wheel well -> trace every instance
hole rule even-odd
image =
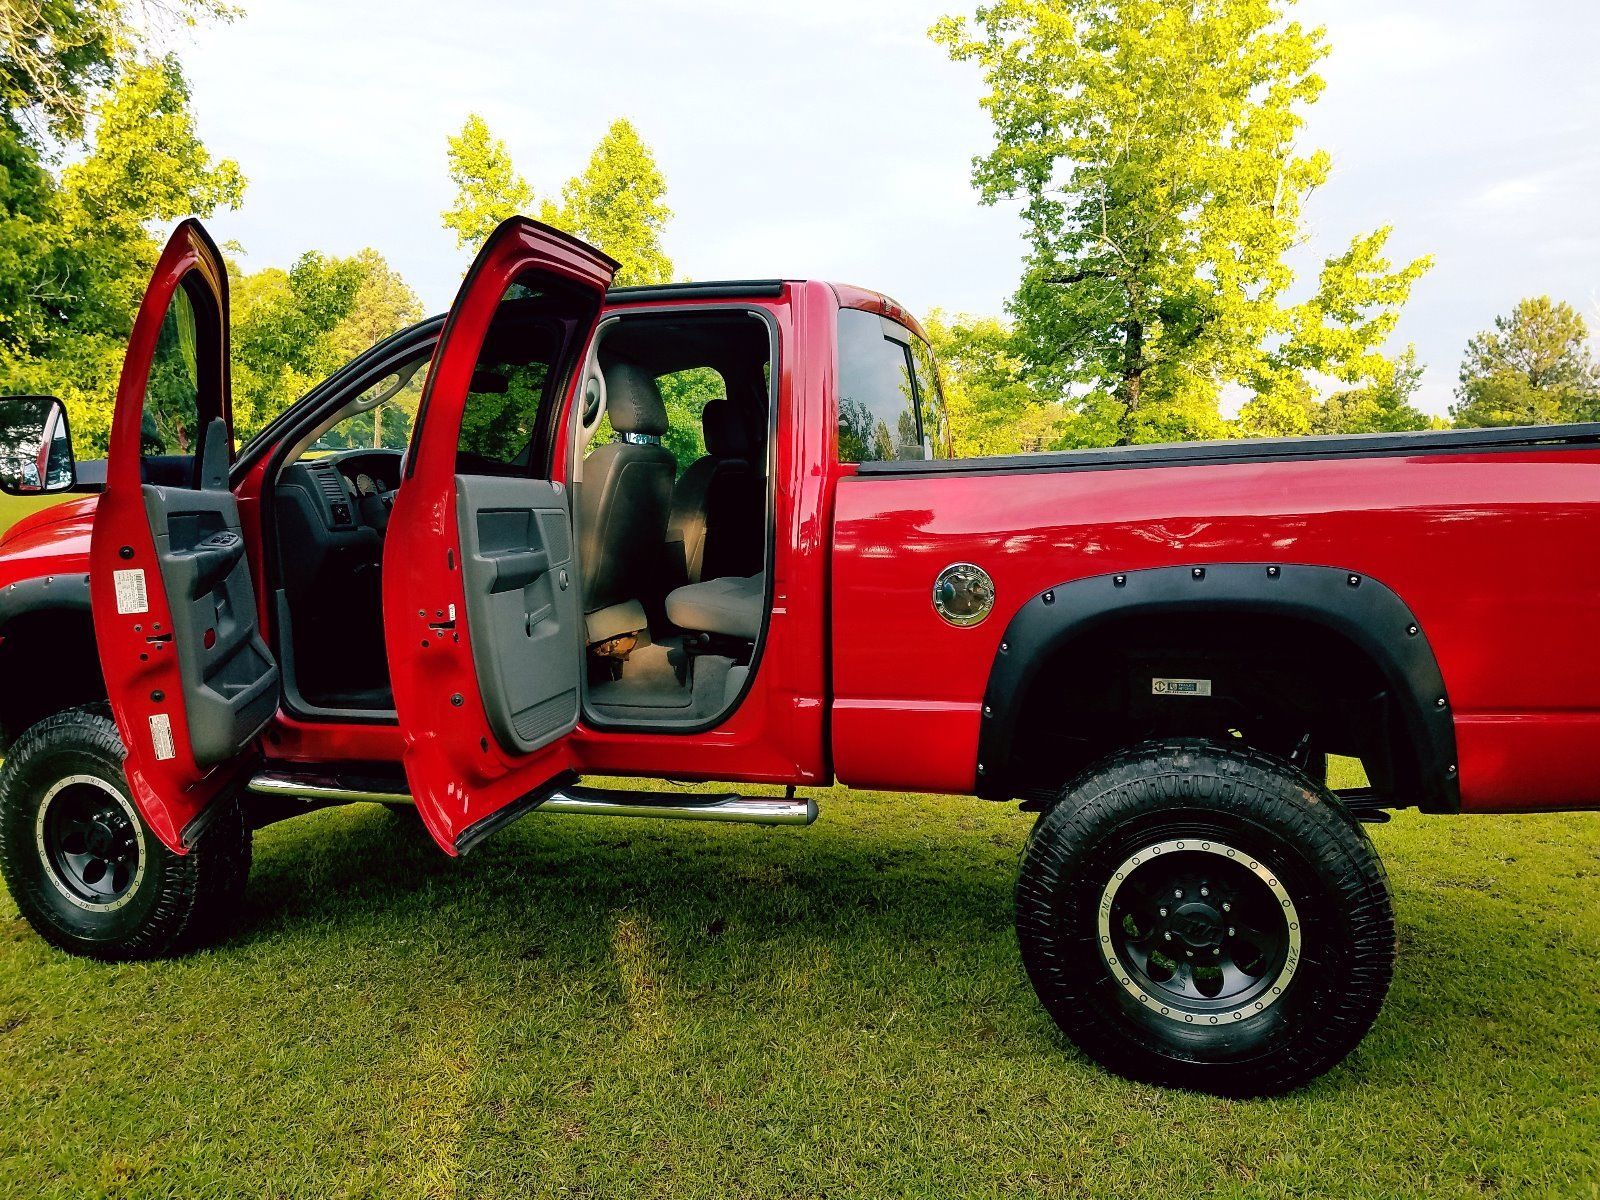
[[[1424,769],[1390,679],[1367,651],[1340,632],[1306,618],[1250,611],[1196,611],[1117,616],[1050,647],[1034,671],[1017,707],[1007,790],[1014,794],[1060,786],[1068,776],[1109,752],[1150,738],[1199,737],[1238,742],[1314,768],[1327,753],[1360,758],[1375,792],[1387,804],[1417,802],[1412,788]],[[1194,682],[1164,686],[1166,680]]]
[[[8,747],[25,729],[55,712],[105,699],[107,694],[99,662],[93,623],[88,609],[58,609],[24,613],[12,618],[0,630],[0,747]]]

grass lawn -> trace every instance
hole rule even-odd
[[[1405,815],[1375,831],[1398,898],[1402,963],[1385,1015],[1353,1059],[1303,1093],[1270,1102],[1230,1102],[1127,1084],[1095,1069],[1063,1042],[1036,1003],[1020,968],[1009,917],[1014,868],[1031,819],[1008,805],[834,790],[820,795],[824,817],[809,831],[532,815],[455,863],[436,852],[412,817],[365,806],[302,817],[262,832],[241,931],[226,945],[179,962],[107,967],[47,950],[0,892],[0,1194],[23,1196],[964,1196],[1595,1196],[1600,1188],[1600,816],[1450,819]]]
[[[81,493],[59,493],[35,496],[16,496],[0,493],[0,534],[18,520],[31,513],[70,500],[83,498]]]

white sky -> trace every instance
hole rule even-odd
[[[924,31],[954,0],[816,0],[782,6],[739,0],[641,0],[330,3],[326,0],[247,0],[244,19],[180,40],[202,133],[214,153],[238,159],[251,182],[243,209],[210,222],[214,235],[242,243],[250,267],[286,264],[308,247],[345,255],[369,244],[385,253],[435,311],[447,306],[467,260],[437,218],[451,200],[443,147],[469,111],[482,111],[542,195],[579,170],[611,119],[627,115],[657,153],[675,213],[666,244],[679,270],[692,278],[816,276],[884,289],[912,309],[998,312],[1017,280],[1023,247],[1014,210],[980,207],[968,180],[970,159],[989,145],[976,70],[949,62]],[[1326,25],[1333,49],[1324,98],[1311,110],[1305,144],[1331,150],[1336,173],[1310,206],[1315,257],[1341,249],[1353,233],[1392,222],[1396,258],[1432,253],[1437,265],[1415,290],[1395,343],[1415,342],[1427,367],[1423,404],[1444,411],[1466,339],[1523,296],[1546,292],[1577,304],[1600,325],[1600,6],[1585,0],[1302,0],[1301,19]]]

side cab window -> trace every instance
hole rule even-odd
[[[218,320],[212,311],[215,301],[205,289],[187,279],[175,291],[161,325],[146,384],[140,441],[142,473],[148,482],[191,487],[197,474],[200,437],[210,420],[221,413],[218,390],[224,386],[226,365],[215,361],[216,348],[197,334],[198,322]]]
[[[878,314],[857,309],[841,309],[838,315],[839,391],[838,432],[840,461],[853,463],[950,457],[950,432],[930,347],[904,325]]]

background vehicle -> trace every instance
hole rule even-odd
[[[12,680],[0,722],[13,745],[0,776],[0,866],[29,921],[57,946],[105,958],[172,953],[209,934],[244,887],[251,827],[325,803],[412,801],[440,848],[457,855],[525,811],[808,823],[817,811],[791,789],[830,782],[1020,800],[1040,812],[1017,890],[1018,937],[1035,990],[1084,1051],[1128,1076],[1231,1094],[1275,1093],[1304,1083],[1348,1054],[1375,1019],[1393,972],[1394,924],[1383,873],[1359,822],[1404,805],[1435,813],[1592,807],[1585,749],[1600,713],[1591,655],[1600,569],[1586,554],[1600,488],[1600,426],[1123,448],[1007,459],[953,460],[932,357],[914,319],[876,292],[812,281],[749,281],[607,291],[611,261],[557,232],[517,218],[489,239],[449,315],[384,341],[309,394],[235,455],[229,431],[226,273],[199,225],[181,226],[159,264],[131,338],[102,493],[25,519],[0,544],[0,669]],[[790,784],[789,800],[662,796],[583,787],[583,774]],[[660,443],[674,432],[666,396],[685,371],[722,384],[701,414],[706,453],[684,468]],[[1328,753],[1360,757],[1372,786],[1336,795],[1324,784]]]

